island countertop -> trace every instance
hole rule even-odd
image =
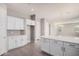
[[[41,38],[46,38],[54,40],[66,41],[67,42],[78,43],[79,45],[79,37],[73,37],[69,36],[71,37],[67,36],[41,36]]]

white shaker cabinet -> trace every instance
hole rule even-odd
[[[19,47],[23,46],[24,44],[24,40],[23,36],[20,36],[19,40],[18,38],[19,44],[18,43]]]
[[[8,36],[9,43],[8,48],[9,50],[12,49],[19,47],[19,39],[18,41],[19,37],[18,38],[15,36],[10,36],[9,38]]]
[[[44,52],[49,53],[50,52],[49,47],[49,39],[47,39],[45,38],[44,40],[44,37],[41,41],[41,48]]]
[[[16,18],[10,16],[6,16],[8,17],[8,29],[15,29],[16,22]]]
[[[17,48],[23,46],[23,37],[21,36],[16,36],[12,38],[14,38],[14,42],[13,45],[14,43],[14,48]]]
[[[26,45],[28,43],[26,37],[24,36],[12,36],[8,37],[9,42],[8,43],[8,50],[20,47]]]
[[[62,48],[63,46],[63,42],[59,41],[54,41],[54,55],[58,56],[62,56],[63,54]]]
[[[41,41],[41,50],[52,55],[57,56],[79,56],[79,44],[77,43],[68,42],[57,40],[52,39],[42,38]]]
[[[16,26],[15,27],[18,31],[19,29],[22,30],[24,29],[24,20],[19,18],[18,18],[14,21],[16,21]]]
[[[11,30],[23,30],[24,28],[24,19],[19,18],[11,16],[8,16],[8,29]]]
[[[15,42],[15,46],[16,44],[15,48],[17,48],[21,46],[21,38],[20,37],[16,37]]]
[[[25,45],[28,44],[27,39],[27,38],[28,37],[24,36],[21,38],[23,39],[22,43],[24,44],[21,45]]]
[[[79,47],[76,47],[77,44],[72,43],[68,42],[65,42],[64,44],[65,50],[64,55],[67,56],[79,56]]]
[[[49,42],[50,48],[50,53],[51,55],[55,55],[55,49],[54,44],[54,40],[50,39],[50,44]],[[57,50],[57,49],[56,48],[56,50]]]
[[[62,56],[63,54],[63,49],[62,51],[63,43],[63,42],[55,40],[50,39],[50,54],[53,55],[58,56]]]
[[[63,42],[61,41],[59,41],[51,39],[46,38],[42,38],[40,42],[41,44],[41,50],[49,54],[57,56],[62,56],[63,54],[63,47],[62,49],[63,45]]]
[[[13,49],[14,49],[16,45],[15,44],[15,37],[8,37],[8,50]]]

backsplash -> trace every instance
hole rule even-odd
[[[23,30],[8,30],[7,33],[8,36],[12,36],[19,35],[24,35],[25,33],[25,31]]]

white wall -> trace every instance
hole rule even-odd
[[[25,25],[25,35],[27,38],[27,42],[30,42],[30,26]]]
[[[7,47],[8,44],[7,43],[7,8],[5,4],[0,4],[0,55],[6,52],[7,52],[8,45]]]
[[[60,22],[62,21],[58,22],[56,22],[52,23],[54,22],[50,23],[52,24],[52,35],[56,34],[55,35],[61,34],[60,35],[70,36],[74,36],[78,35],[74,33],[74,26],[76,26],[79,22],[79,16],[78,18],[74,18],[73,20],[73,18],[68,21],[64,21]],[[62,28],[62,32],[60,33],[58,33],[58,27],[61,27]]]
[[[37,19],[36,18],[36,23],[35,27],[36,25],[35,30],[35,39],[37,42],[37,39],[40,39],[41,33],[41,29],[40,25],[41,27],[40,19],[41,18]],[[46,20],[45,18],[45,20],[44,23],[45,21],[44,26],[44,36],[49,36],[49,24]],[[38,20],[39,20],[39,21],[38,22]]]
[[[45,32],[45,36],[49,36],[49,24],[45,19],[45,28],[44,26],[45,30],[44,29]]]
[[[35,42],[37,42],[37,39],[40,39],[40,34],[41,36],[40,29],[41,31],[40,26],[40,19],[36,19],[35,28]]]

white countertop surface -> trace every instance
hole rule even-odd
[[[74,37],[62,36],[41,36],[42,38],[46,38],[51,39],[64,41],[68,42],[77,43],[79,44],[79,37]]]

